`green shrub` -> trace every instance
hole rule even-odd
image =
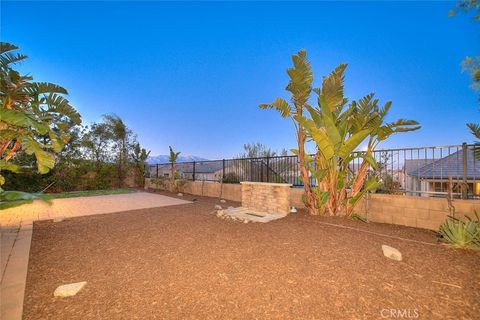
[[[232,172],[230,172],[224,175],[222,182],[225,183],[240,183],[240,177],[236,174]]]
[[[480,223],[479,218],[476,211],[475,213],[476,219],[474,220],[467,216],[465,221],[449,216],[445,221],[440,227],[439,234],[443,237],[443,241],[453,247],[458,248],[480,249]]]

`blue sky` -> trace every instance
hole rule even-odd
[[[37,81],[49,81],[63,85],[69,90],[72,103],[81,113],[85,123],[98,120],[102,114],[113,112],[121,116],[138,135],[141,142],[155,154],[166,154],[170,144],[183,153],[212,158],[229,157],[240,152],[244,143],[260,141],[276,149],[295,147],[293,125],[273,111],[259,110],[258,104],[272,101],[278,96],[289,98],[284,89],[288,79],[285,71],[291,64],[291,55],[301,49],[306,49],[312,62],[316,84],[339,63],[349,63],[346,75],[346,95],[352,99],[357,99],[370,92],[375,92],[382,102],[393,101],[389,119],[404,118],[415,119],[422,124],[422,130],[393,137],[382,147],[402,147],[458,144],[473,141],[465,126],[465,122],[480,121],[477,96],[469,87],[470,81],[467,74],[461,73],[460,62],[467,55],[478,55],[480,51],[480,25],[463,14],[450,19],[447,14],[455,2],[323,2],[319,3],[229,2],[194,3],[130,2],[3,2],[1,6],[1,40],[16,44],[30,57],[21,67],[22,71],[31,73]]]

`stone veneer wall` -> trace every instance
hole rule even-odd
[[[425,197],[416,197],[399,195],[377,194],[370,194],[368,198],[361,201],[356,208],[357,213],[366,217],[371,221],[385,223],[402,225],[427,229],[436,230],[449,214],[447,201],[443,198]],[[219,197],[238,202],[242,201],[242,186],[238,184],[225,184],[204,182],[189,182],[182,192],[213,197]],[[462,217],[466,215],[473,216],[474,210],[480,211],[480,201],[476,200],[454,200],[453,203],[456,209],[456,217]],[[303,189],[299,188],[288,188],[290,205],[299,208],[305,208],[302,199],[303,193]],[[154,188],[156,187],[147,180],[146,187]]]
[[[290,184],[253,182],[241,182],[242,207],[249,209],[256,212],[289,214],[290,210]]]

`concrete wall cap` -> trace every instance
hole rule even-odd
[[[239,183],[243,185],[257,185],[274,186],[280,186],[291,187],[292,185],[293,184],[283,183],[273,183],[261,182],[257,182],[243,181]]]

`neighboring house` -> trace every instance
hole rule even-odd
[[[437,160],[431,159],[405,160],[404,169],[406,177],[406,185],[405,187],[407,194],[414,195],[429,196],[433,196],[447,193],[450,186],[450,180],[452,181],[453,193],[460,194],[464,178],[466,181],[469,195],[476,197],[480,196],[480,161],[475,159],[473,149],[467,149],[466,169],[464,171],[463,150],[458,151]]]
[[[202,181],[221,181],[224,173],[222,161],[204,161],[195,163],[195,170],[192,162],[186,163],[176,163],[174,166],[175,171],[179,173],[182,179],[193,180],[193,176],[195,173],[195,180]],[[171,164],[159,164],[158,166],[154,165],[150,167],[150,175],[154,178],[157,174],[157,167],[158,167],[158,176],[170,177],[172,168]],[[242,176],[243,169],[238,167],[233,167],[233,164],[226,163],[225,168],[225,174],[232,172],[236,173],[238,176]]]
[[[223,163],[220,161],[216,161],[214,162],[199,162],[195,164],[195,180],[204,181],[221,181],[223,174]],[[181,172],[182,179],[193,180],[193,164],[190,164],[189,166],[183,169],[179,169],[180,173]]]

